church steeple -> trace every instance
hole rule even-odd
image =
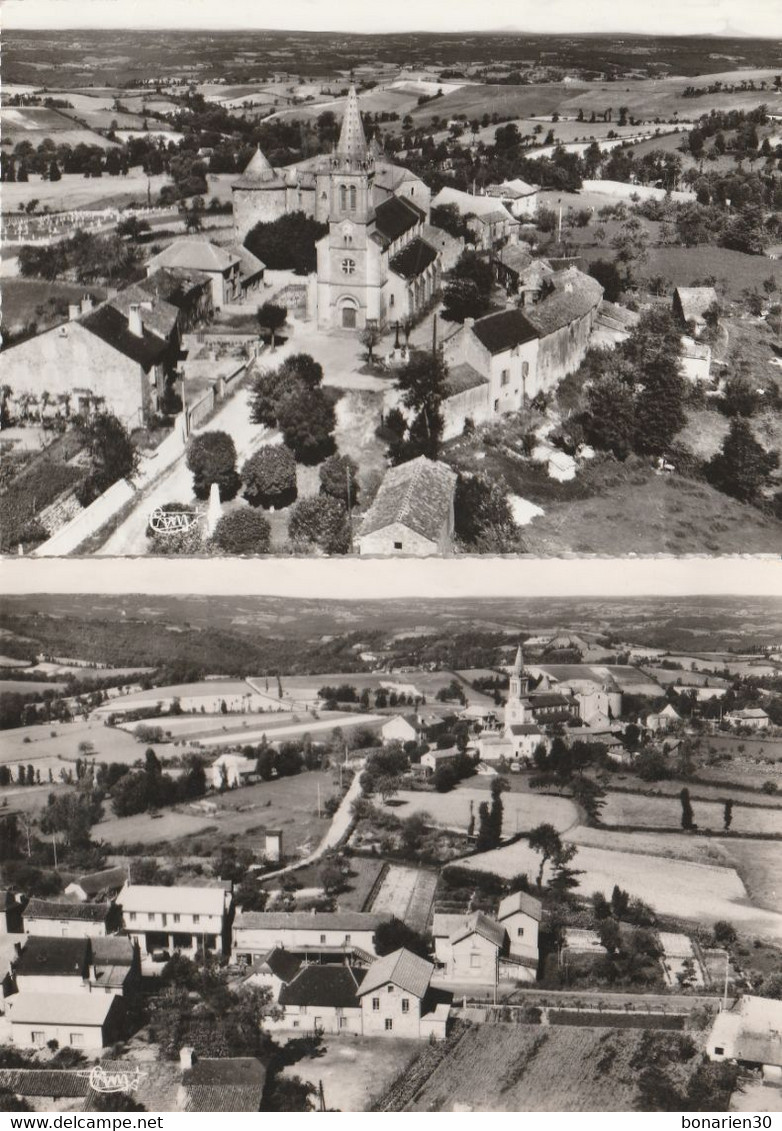
[[[521,676],[523,672],[523,657],[521,645],[518,645],[517,651],[513,669],[513,676]]]
[[[367,161],[369,154],[369,150],[361,119],[357,95],[355,87],[351,86],[348,96],[336,153],[339,157],[356,164]]]

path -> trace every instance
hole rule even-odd
[[[351,783],[340,804],[333,818],[330,826],[318,846],[314,851],[303,858],[274,872],[263,874],[264,881],[300,868],[315,862],[331,848],[335,848],[345,836],[350,826],[352,819],[352,803],[361,795],[360,774],[355,774]]]

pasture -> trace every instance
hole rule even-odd
[[[0,680],[0,694],[7,693],[27,694],[42,693],[47,691],[60,692],[64,690],[66,685],[63,683],[40,681],[14,680],[12,679],[6,680]]]
[[[605,824],[668,828],[681,828],[681,805],[678,797],[653,797],[631,794],[608,792],[601,817]],[[766,808],[737,805],[733,809],[730,830],[735,833],[772,834],[782,835],[782,812],[777,808]],[[723,827],[723,807],[719,802],[692,800],[694,819],[698,827],[720,832]],[[778,849],[782,855],[782,842]]]
[[[392,803],[394,814],[402,820],[416,813],[429,813],[435,824],[465,832],[473,815],[477,829],[479,804],[489,800],[485,790],[463,786],[447,793],[400,790]],[[575,806],[569,799],[554,796],[511,792],[503,794],[503,836],[508,837],[518,832],[528,830],[543,822],[548,822],[561,832],[571,828],[577,824],[578,816]]]
[[[644,1044],[643,1031],[584,1027],[555,1026],[544,1028],[532,1025],[489,1023],[471,1027],[434,1071],[412,1103],[403,1110],[422,1111],[534,1112],[539,1111],[633,1111],[638,1071],[630,1065]],[[685,1081],[699,1058],[683,1063],[673,1056],[677,1079]],[[676,1036],[657,1032],[654,1044],[675,1047]]]
[[[167,174],[159,174],[148,178],[140,167],[135,167],[125,176],[103,176],[99,178],[88,178],[76,173],[62,174],[60,182],[43,181],[38,174],[31,174],[27,182],[4,182],[2,196],[2,212],[9,213],[17,211],[33,199],[37,199],[39,210],[48,207],[52,212],[85,209],[122,208],[131,203],[146,204],[148,188],[154,201],[162,187],[171,182]]]
[[[51,282],[39,279],[29,279],[14,277],[3,277],[0,281],[0,294],[2,298],[2,324],[7,331],[19,330],[35,320],[39,332],[64,320],[70,303],[77,303],[89,292],[98,303],[105,297],[105,291],[99,288],[64,282]]]
[[[75,721],[70,723],[55,722],[11,729],[3,731],[0,747],[0,763],[14,767],[20,763],[31,764],[41,771],[42,778],[46,779],[50,768],[56,781],[62,768],[71,768],[75,759],[86,756],[79,748],[81,744],[88,743],[93,749],[86,754],[98,762],[132,764],[143,757],[145,746],[141,746],[132,735],[121,730],[108,728],[98,721]],[[181,754],[172,745],[151,744],[162,762]]]
[[[318,814],[318,791],[321,803],[335,791],[332,774],[328,772],[314,771],[245,787],[209,797],[217,807],[215,812],[202,812],[190,806],[163,809],[156,815],[144,813],[118,818],[108,813],[93,829],[93,837],[116,847],[123,844],[141,843],[145,845],[164,844],[198,837],[200,849],[207,854],[231,839],[245,840],[268,829],[282,830],[285,857],[302,857],[315,849],[330,825],[330,819]]]

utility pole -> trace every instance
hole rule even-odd
[[[726,950],[724,989],[722,1005],[722,1010],[727,1010],[728,987],[729,977],[729,952]]]
[[[560,197],[558,201],[559,206],[558,211],[558,243],[561,243],[562,237],[562,201]]]

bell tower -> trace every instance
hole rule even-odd
[[[521,646],[519,645],[509,682],[509,691],[505,714],[505,722],[506,726],[513,724],[523,724],[526,720],[526,711],[522,699],[528,694],[529,686],[529,677],[524,673],[523,656]]]
[[[331,193],[329,219],[331,224],[339,224],[345,221],[366,225],[374,216],[372,192],[375,169],[374,157],[368,145],[362,123],[355,87],[351,87],[347,101],[338,144],[330,159],[330,189]]]

